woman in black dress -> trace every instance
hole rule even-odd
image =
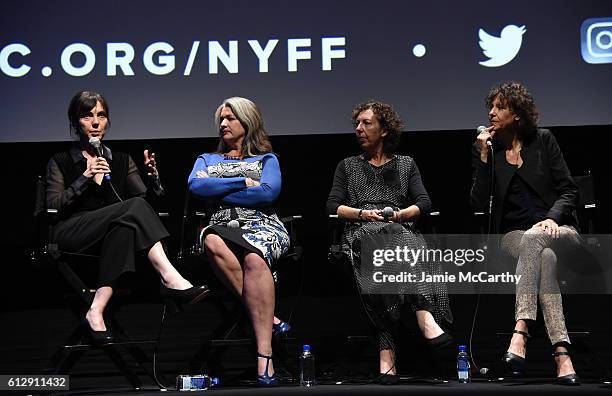
[[[415,313],[419,327],[429,346],[437,348],[451,344],[452,338],[440,326],[450,326],[452,319],[445,285],[438,284],[434,285],[416,284],[395,294],[371,294],[369,283],[361,277],[360,262],[361,241],[365,237],[377,234],[385,236],[391,245],[418,249],[427,245],[415,227],[415,221],[430,212],[431,202],[422,183],[418,168],[412,157],[394,154],[400,139],[401,121],[390,105],[379,102],[359,104],[352,112],[357,140],[364,153],[341,160],[336,169],[333,185],[327,203],[328,212],[347,220],[344,231],[343,249],[350,258],[368,313],[375,323],[379,333],[380,369],[382,383],[398,383],[395,365],[395,347],[393,330],[396,326],[403,306],[408,305]],[[439,270],[424,263],[416,263],[411,270],[419,276],[422,272],[431,273]],[[393,208],[392,214],[385,218],[384,207]]]
[[[107,330],[103,315],[118,280],[123,273],[135,271],[135,255],[140,254],[146,256],[161,278],[161,294],[178,302],[191,303],[198,301],[209,292],[206,286],[194,286],[175,269],[166,256],[160,240],[169,235],[154,210],[144,199],[147,189],[132,158],[126,154],[109,148],[101,143],[110,124],[109,104],[100,93],[83,91],[76,94],[70,102],[68,113],[71,131],[79,138],[68,151],[57,153],[48,161],[46,177],[46,203],[48,208],[57,209],[58,214],[51,231],[51,241],[57,243],[61,251],[79,252],[94,251],[100,255],[98,283],[92,303],[84,319],[90,327],[93,343],[107,343],[113,340],[111,332]],[[144,153],[149,182],[158,195],[163,192],[158,176],[154,154]]]

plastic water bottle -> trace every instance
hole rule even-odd
[[[177,376],[176,385],[176,389],[179,391],[203,391],[207,390],[211,387],[219,385],[219,379],[215,377],[211,377],[205,374],[200,374],[196,375],[181,375]]]
[[[299,359],[300,367],[300,386],[311,386],[315,385],[315,358],[311,351],[310,345],[305,344],[307,345],[303,345],[303,351]]]
[[[459,345],[459,351],[457,359],[457,367],[458,381],[461,383],[469,383],[471,375],[470,374],[470,363],[468,354],[466,352],[466,345]]]

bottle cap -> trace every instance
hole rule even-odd
[[[303,347],[303,351],[310,351],[311,349],[310,345],[306,344],[304,344]]]
[[[466,350],[466,345],[459,345],[458,348],[460,352],[465,352]]]

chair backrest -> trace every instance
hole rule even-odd
[[[594,220],[594,213],[597,206],[596,204],[593,179],[589,172],[587,175],[577,176],[572,177],[578,188],[579,192],[578,215],[580,226],[582,232],[591,234],[595,233]]]

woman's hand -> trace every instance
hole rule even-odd
[[[147,176],[154,179],[158,178],[158,171],[156,167],[156,164],[155,153],[150,153],[150,155],[148,150],[144,150],[144,164],[147,170]]]
[[[370,210],[364,209],[361,213],[361,220],[374,222],[375,221],[385,221],[385,219],[382,215],[382,210],[374,209],[376,210]]]
[[[245,177],[245,183],[247,187],[255,187],[260,186],[260,182],[247,177],[246,179]]]
[[[532,228],[538,228],[542,230],[547,233],[547,234],[553,238],[558,238],[560,235],[559,227],[558,225],[554,220],[550,219],[546,219],[544,220],[539,222],[535,224]]]
[[[492,140],[496,133],[493,126],[489,126],[491,127],[486,128],[481,132],[477,136],[477,141],[480,147],[480,158],[482,162],[487,162],[488,157],[488,153],[489,147],[488,149],[487,141]]]
[[[391,222],[402,223],[402,216],[401,211],[394,211],[392,216],[389,219]]]
[[[197,172],[196,170],[196,178],[208,178],[209,176],[206,172],[202,170],[198,170]]]
[[[102,182],[103,178],[105,174],[110,174],[111,172],[110,168],[108,163],[104,157],[92,157],[87,159],[87,167],[83,175],[88,178],[93,179],[99,186]]]

